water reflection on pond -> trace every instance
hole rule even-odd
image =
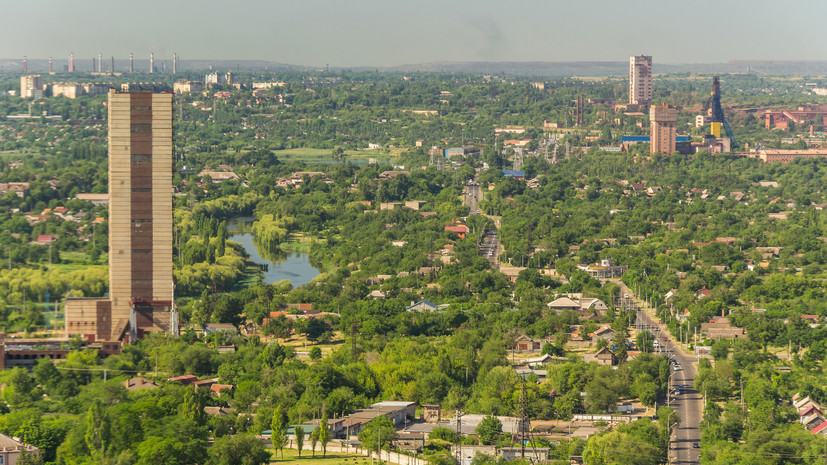
[[[255,222],[255,217],[239,217],[228,220],[228,238],[241,244],[252,260],[256,263],[268,265],[268,269],[264,273],[264,282],[272,283],[286,279],[290,280],[294,288],[309,282],[321,272],[310,264],[308,253],[281,250],[274,254],[259,251],[254,242],[254,237],[252,233],[244,231],[244,224]]]

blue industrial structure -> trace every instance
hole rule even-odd
[[[621,143],[641,142],[650,142],[650,136],[622,136]],[[680,136],[676,136],[676,142],[690,142],[690,136],[682,136],[678,135]]]

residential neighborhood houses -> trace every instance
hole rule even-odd
[[[625,103],[625,77],[549,78],[459,72],[400,74],[358,69],[268,70],[277,64],[240,62],[234,68],[169,73],[159,59],[148,77],[138,74],[85,87],[58,70],[51,97],[46,86],[15,97],[16,63],[8,62],[4,74],[0,199],[5,202],[0,301],[3,327],[0,424],[11,441],[0,446],[0,465],[15,461],[2,453],[34,443],[52,462],[148,460],[156,452],[186,463],[214,463],[223,451],[247,451],[267,444],[265,464],[285,436],[293,449],[303,426],[303,457],[286,452],[280,461],[314,462],[323,420],[332,438],[328,462],[364,464],[369,429],[390,424],[387,460],[401,464],[501,462],[507,460],[576,465],[642,460],[653,463],[748,462],[786,445],[787,454],[818,452],[827,435],[822,384],[827,242],[822,109],[770,110],[752,105],[744,95],[805,105],[821,75],[778,79],[763,70],[724,74],[726,109],[744,152],[723,153],[721,118],[707,113],[706,86],[661,67],[647,103]],[[132,124],[132,154],[124,162],[137,178],[119,194],[105,158],[120,146],[112,140],[115,105],[97,92],[132,89],[131,117],[161,110],[138,102],[142,88],[171,87],[172,161],[172,187],[159,193],[142,173],[156,154],[145,155],[142,146],[161,126]],[[104,445],[104,426],[121,431],[127,423],[135,432]],[[679,120],[658,122],[657,109],[668,100]],[[159,327],[141,332],[124,329],[157,316]],[[118,226],[122,198],[136,202]],[[80,317],[60,311],[85,301]],[[115,263],[125,256],[135,261],[120,272]],[[122,283],[135,289],[113,300]]]

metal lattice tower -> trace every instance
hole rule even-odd
[[[712,113],[712,117],[711,122],[717,122],[722,124],[728,137],[730,138],[730,147],[733,149],[740,147],[737,142],[725,116],[721,104],[721,95],[719,77],[714,75],[713,80],[713,88],[710,99],[709,107]]]

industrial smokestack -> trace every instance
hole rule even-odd
[[[99,52],[98,61],[98,73],[102,73],[103,72],[102,63],[102,54],[103,53]]]
[[[115,67],[114,60],[114,56],[111,56],[111,62],[110,73],[114,74],[114,65]]]
[[[149,71],[150,73],[154,73],[154,53],[151,53],[150,56],[150,67]]]
[[[133,73],[134,73],[134,60],[133,53],[130,53],[129,64],[129,70],[130,74]]]
[[[27,56],[24,56],[23,59],[22,64],[23,68],[23,72],[26,73],[27,71]]]
[[[53,60],[51,56],[49,58],[49,73],[52,74],[53,72]]]

